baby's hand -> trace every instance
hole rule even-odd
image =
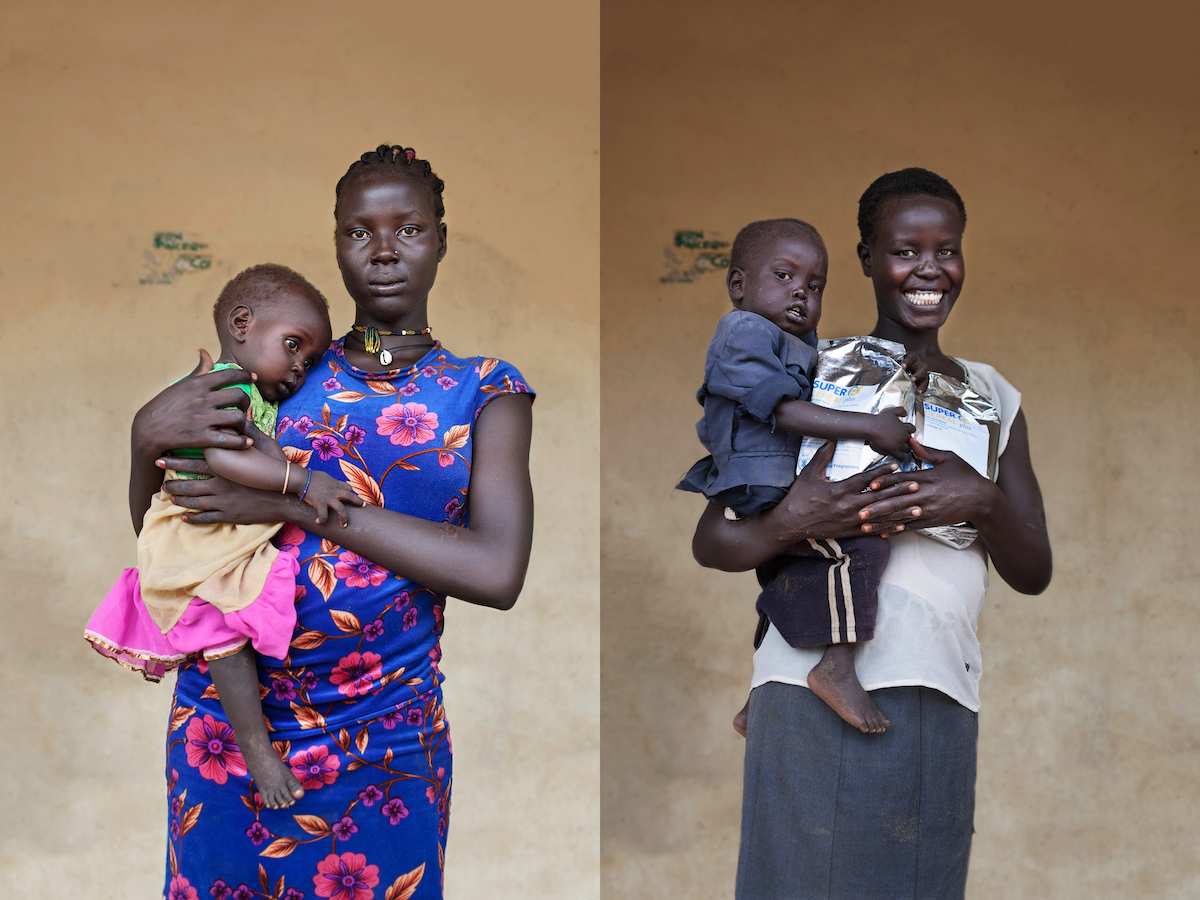
[[[869,444],[876,452],[901,459],[910,450],[909,439],[915,430],[915,425],[901,421],[901,417],[905,415],[904,407],[891,407],[871,416],[873,421],[866,436]]]
[[[918,394],[923,394],[927,388],[929,371],[926,364],[916,352],[909,352],[902,361],[902,365],[908,373]]]
[[[334,478],[327,473],[319,471],[311,471],[311,479],[303,500],[318,512],[317,523],[321,524],[326,521],[330,510],[334,510],[343,528],[348,524],[346,505],[361,507],[366,504],[352,489],[348,484]]]

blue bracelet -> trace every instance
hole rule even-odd
[[[312,472],[311,468],[306,469],[307,473],[306,483],[304,488],[299,495],[299,499],[303,501],[304,500],[310,485],[311,481]]]

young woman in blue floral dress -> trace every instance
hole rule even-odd
[[[167,744],[169,831],[165,896],[172,900],[291,900],[316,897],[338,900],[440,898],[452,780],[451,745],[440,687],[439,640],[447,595],[504,610],[516,603],[531,552],[533,506],[528,467],[532,395],[515,367],[493,358],[459,358],[430,337],[426,301],[447,246],[441,181],[411,149],[382,146],[354,164],[336,187],[336,246],[344,283],[357,308],[354,330],[332,344],[300,390],[281,405],[276,437],[290,458],[349,482],[368,505],[352,511],[347,525],[315,522],[311,508],[292,496],[261,492],[218,479],[167,482],[165,488],[196,523],[284,521],[280,548],[298,558],[297,629],[287,658],[258,660],[263,708],[275,747],[305,789],[304,796],[288,809],[266,809],[247,773],[203,661],[181,668],[173,701]],[[208,373],[204,355],[197,373],[163,392],[140,411],[134,422],[130,502],[135,524],[160,482],[162,466],[203,475],[204,461],[158,458],[174,446],[247,446],[236,381],[248,376],[234,370]]]

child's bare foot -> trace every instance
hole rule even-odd
[[[744,738],[747,738],[749,700],[748,699],[742,709],[734,716],[732,724],[735,731]]]
[[[891,724],[877,708],[859,682],[854,666],[854,644],[834,644],[827,647],[821,660],[809,673],[807,679],[809,687],[845,721],[866,734],[883,733]]]
[[[305,791],[288,766],[269,743],[265,749],[258,752],[250,752],[248,748],[243,748],[243,754],[255,786],[265,806],[272,809],[291,807],[296,801],[304,796]]]
[[[233,728],[236,741],[265,806],[274,809],[290,807],[306,792],[272,744],[264,722],[254,650],[248,642],[235,653],[209,660],[209,670],[226,716]]]

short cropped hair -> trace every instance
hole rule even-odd
[[[862,243],[870,244],[875,238],[882,208],[886,201],[894,198],[918,195],[927,195],[951,202],[959,212],[964,230],[967,219],[965,206],[958,192],[949,181],[930,171],[919,167],[912,167],[882,175],[870,185],[860,198],[857,222]]]
[[[772,245],[781,239],[792,238],[812,245],[818,248],[827,259],[828,255],[825,245],[819,233],[811,224],[795,218],[779,218],[752,222],[739,231],[732,245],[730,256],[730,268],[737,268],[745,271],[757,264]]]
[[[267,263],[251,267],[239,273],[225,285],[214,305],[214,319],[219,335],[223,331],[229,312],[238,306],[244,305],[253,310],[272,305],[282,291],[290,290],[307,298],[315,308],[328,318],[328,303],[319,290],[297,272],[283,265]]]

